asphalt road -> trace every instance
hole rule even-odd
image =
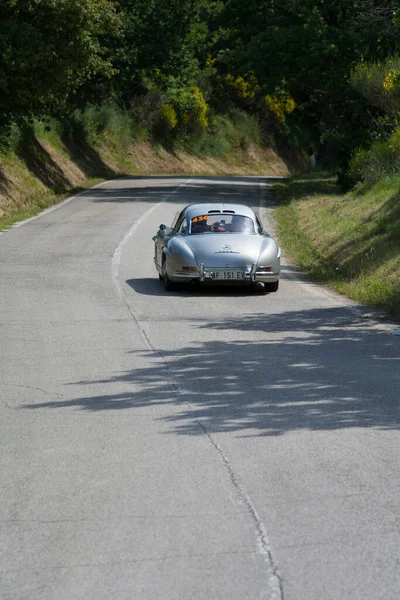
[[[279,293],[264,295],[237,288],[180,289],[169,294],[163,290],[152,263],[154,235],[160,222],[170,223],[178,209],[191,202],[222,199],[257,206],[271,230],[268,178],[126,178],[102,185],[0,236],[0,489],[0,600],[214,599],[219,600],[398,600],[400,596],[400,338],[390,334],[396,326],[369,318],[364,309],[300,278],[292,266],[285,264]]]

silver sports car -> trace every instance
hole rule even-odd
[[[176,217],[171,227],[161,224],[157,233],[153,238],[155,245],[155,265],[166,290],[172,290],[178,282],[251,283],[262,282],[266,292],[277,292],[279,284],[281,250],[277,243],[265,232],[258,216],[247,206],[236,204],[213,204],[203,203],[186,206]]]

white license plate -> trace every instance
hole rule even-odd
[[[214,279],[217,280],[229,280],[233,281],[246,279],[245,278],[245,271],[236,271],[221,270],[217,271],[214,271]]]

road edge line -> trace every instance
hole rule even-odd
[[[65,199],[64,200],[49,207],[45,209],[38,214],[22,221],[19,221],[11,225],[10,229],[0,232],[0,234],[8,232],[15,228],[18,228],[26,224],[50,213],[60,208],[64,205],[76,199],[87,192],[102,186],[109,182],[115,180],[106,180],[108,181],[101,182],[74,195]]]

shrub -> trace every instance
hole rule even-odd
[[[215,156],[228,155],[236,150],[247,150],[251,144],[260,143],[261,134],[259,124],[257,118],[239,109],[235,109],[228,114],[220,115],[214,115],[210,110],[209,119],[209,127],[205,130],[192,134],[186,134],[180,137],[179,141],[184,147],[192,153],[198,155],[203,155],[208,154]]]
[[[113,104],[100,105],[102,106],[91,105],[83,110],[76,110],[71,114],[69,118],[63,121],[66,133],[72,135],[76,138],[84,139],[90,143],[95,143],[100,141],[103,134],[113,138],[115,144],[122,147],[126,147],[131,141],[133,134],[132,117],[128,112]]]
[[[293,99],[289,93],[283,91],[278,93],[275,95],[265,95],[265,101],[266,107],[269,113],[270,113],[282,124],[285,120],[287,115],[294,111],[296,105]]]
[[[375,141],[368,150],[364,149],[358,149],[353,155],[349,164],[349,176],[355,181],[362,181],[369,185],[374,185],[383,177],[389,176],[400,173],[400,147],[395,147],[391,142],[379,141]]]
[[[253,103],[251,101],[257,97],[261,89],[256,78],[251,75],[247,78],[240,76],[235,77],[230,74],[220,75],[216,78],[213,93],[218,102],[225,101],[236,103],[242,106],[249,106]]]
[[[207,112],[208,106],[206,101],[200,89],[195,86],[188,88],[174,88],[169,90],[166,95],[166,102],[161,110],[161,115],[165,120],[166,110],[171,120],[170,125],[176,120],[176,126],[183,132],[189,132],[205,130],[208,126]]]
[[[384,63],[367,63],[361,62],[352,72],[350,80],[351,85],[373,106],[393,115],[396,115],[400,109],[400,56],[388,58]]]
[[[173,105],[174,104],[167,103],[162,106],[160,110],[160,115],[163,120],[167,125],[169,129],[173,129],[177,126],[178,122],[178,121],[175,109]]]

